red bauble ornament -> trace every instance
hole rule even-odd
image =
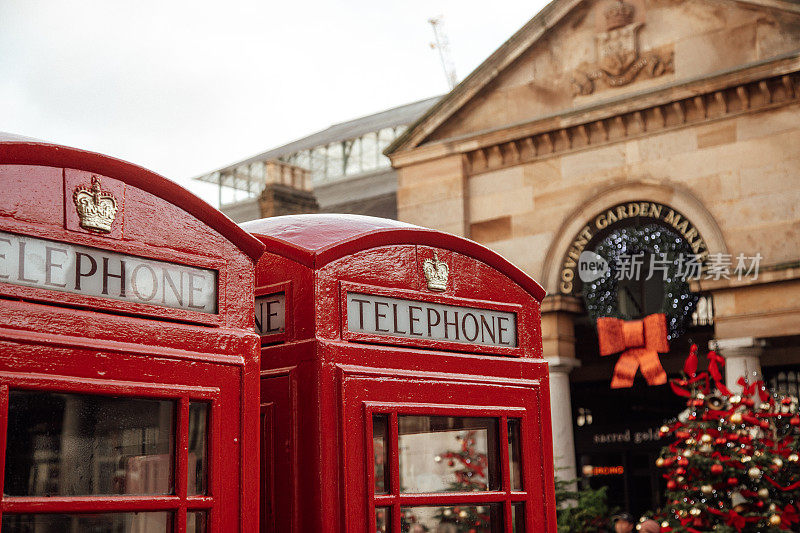
[[[790,424],[794,426],[796,426],[800,425],[800,417],[796,416],[795,416],[790,419]]]
[[[677,486],[677,484],[675,480],[669,480],[667,483],[667,489],[672,490],[674,490]]]
[[[738,478],[734,477],[730,477],[727,481],[729,485],[734,486],[739,484],[739,482]]]
[[[676,469],[675,473],[678,475],[684,475],[686,472],[685,468],[681,467],[680,467]]]
[[[727,440],[726,439],[722,437],[717,437],[719,438],[715,439],[715,444],[719,445],[723,445],[726,444]]]
[[[687,466],[688,464],[688,459],[684,457],[679,457],[677,461],[677,464],[680,466]]]
[[[720,464],[715,464],[711,466],[710,470],[712,474],[718,475],[722,473],[724,469],[722,465]]]

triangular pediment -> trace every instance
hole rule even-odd
[[[590,109],[606,102],[712,76],[721,72],[764,61],[800,48],[800,2],[775,0],[555,0],[524,26],[449,94],[440,101],[388,149],[389,154],[410,150],[425,144],[463,138],[513,125],[550,118],[557,120],[559,114],[578,108]]]

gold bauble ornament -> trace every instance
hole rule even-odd
[[[761,474],[761,470],[757,467],[753,466],[755,467],[751,467],[748,471],[748,476],[754,479],[759,477]]]
[[[669,426],[665,425],[663,425],[662,427],[661,425],[660,432],[663,434],[669,433],[670,429]]]
[[[703,434],[700,439],[701,442],[705,443],[709,443],[711,442],[713,438],[708,434]]]
[[[740,461],[743,463],[746,463],[751,461],[753,459],[749,456],[743,456]]]
[[[720,396],[712,395],[706,399],[706,403],[710,409],[717,410],[721,410],[725,407],[726,403],[724,399]]]
[[[696,398],[701,400],[705,399],[705,395],[702,393],[698,393],[696,396]]]
[[[769,510],[773,512],[777,510],[778,507],[777,506],[775,503],[771,503],[769,506]]]
[[[684,452],[682,452],[683,457],[689,458],[690,457],[694,454],[693,453],[691,450],[684,450]]]
[[[742,400],[741,396],[737,395],[734,395],[730,397],[730,402],[733,403],[740,403]]]
[[[687,511],[683,509],[680,509],[678,513],[680,517],[686,517],[687,513]]]
[[[788,461],[793,462],[798,462],[800,459],[800,455],[799,455],[796,453],[792,453],[787,457]]]
[[[676,479],[677,482],[682,484],[685,480],[684,476],[678,476]]]
[[[467,517],[469,513],[465,510],[461,510],[458,517],[465,518]]]
[[[713,489],[714,488],[710,485],[702,485],[701,487],[701,491],[702,493],[707,495],[712,493]]]
[[[778,514],[774,514],[769,517],[769,524],[773,526],[777,526],[781,524],[781,518]]]
[[[701,510],[693,507],[694,508],[690,509],[689,514],[693,516],[698,516],[701,514]]]
[[[696,444],[696,440],[695,439],[690,437],[691,438],[686,439],[685,443],[690,446]]]
[[[767,498],[769,495],[769,490],[766,488],[760,488],[757,493],[760,498]]]
[[[713,451],[713,447],[709,444],[704,444],[699,447],[699,451],[703,453],[709,453]]]
[[[781,468],[783,465],[783,461],[781,458],[777,457],[773,459],[773,464],[779,468]]]
[[[655,463],[657,467],[663,467],[664,465],[665,460],[661,457],[659,457],[656,461]]]
[[[763,451],[759,450],[756,450],[753,455],[757,457],[761,457],[763,455]]]
[[[663,520],[661,524],[660,524],[662,528],[668,528],[670,524],[669,523],[669,522],[665,520],[664,522]]]
[[[741,413],[736,412],[736,413],[731,414],[730,419],[730,421],[734,424],[741,424],[743,419]]]
[[[768,403],[761,403],[760,405],[760,409],[766,411],[770,409],[770,404]]]

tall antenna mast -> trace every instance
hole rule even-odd
[[[430,43],[430,47],[438,50],[442,67],[446,77],[450,91],[455,87],[457,80],[455,68],[451,56],[449,46],[449,41],[443,27],[443,15],[437,17],[431,18],[427,21],[433,27],[434,37],[435,41]]]

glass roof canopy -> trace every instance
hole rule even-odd
[[[317,186],[390,168],[390,161],[382,152],[415,121],[440,98],[434,97],[350,121],[337,124],[309,136],[195,178],[196,180],[214,184],[219,187],[219,206],[254,198],[269,184],[280,183],[307,190]]]

